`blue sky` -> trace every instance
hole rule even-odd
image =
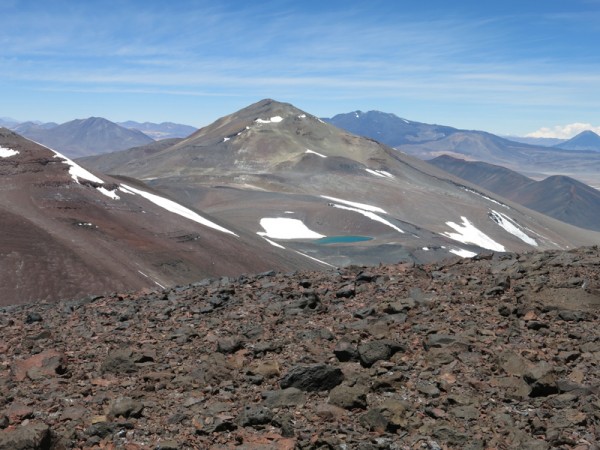
[[[0,117],[60,122],[97,115],[116,121],[170,121],[202,126],[265,97],[289,102],[310,113],[324,117],[360,109],[391,112],[408,119],[504,134],[524,135],[546,127],[546,135],[568,134],[585,127],[600,130],[600,0],[407,1],[401,0],[339,1],[335,0],[305,1],[142,1],[0,0],[0,14],[4,18],[0,33]]]

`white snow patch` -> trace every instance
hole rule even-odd
[[[335,268],[336,267],[328,263],[313,257],[298,251],[294,251],[297,253],[310,259],[315,261],[333,268]]]
[[[427,247],[423,247],[422,250],[424,251],[428,251],[431,250]]]
[[[477,255],[476,253],[463,249],[458,248],[449,250],[449,252],[464,258],[471,258]]]
[[[263,236],[262,236],[264,240],[268,242],[271,245],[278,248],[285,249],[285,247]]]
[[[280,116],[275,116],[268,119],[260,119],[260,118],[255,120],[256,123],[266,124],[269,123],[278,123],[282,121],[284,119]]]
[[[515,236],[524,242],[530,245],[537,247],[538,245],[537,241],[526,234],[520,229],[515,221],[507,216],[503,214],[496,211],[492,210],[490,214],[491,219],[501,227],[509,233]]]
[[[409,121],[405,119],[400,119],[402,120],[407,124],[411,123]]]
[[[468,192],[479,196],[487,200],[504,207],[508,209],[510,209],[511,208],[507,205],[493,199],[478,192],[468,188],[464,187],[463,189]]]
[[[101,184],[104,184],[104,181],[99,178],[88,171],[60,153],[52,149],[49,149],[55,153],[55,158],[59,158],[65,160],[62,162],[70,166],[69,171],[72,178],[75,182],[79,184],[79,178],[83,179]]]
[[[223,140],[223,142],[226,142],[230,140],[230,138],[228,137],[224,137]]]
[[[349,201],[333,197],[321,195],[321,197],[330,200],[351,206],[367,211],[376,212],[386,214],[388,213],[386,211],[378,207],[356,202]]]
[[[495,241],[475,227],[466,217],[461,216],[462,221],[462,225],[450,221],[445,224],[454,229],[457,233],[441,233],[445,236],[457,241],[467,244],[473,244],[490,250],[503,252],[505,251],[505,247]]]
[[[119,200],[120,198],[116,193],[116,189],[111,191],[110,191],[103,187],[98,187],[97,190],[106,196],[115,200]]]
[[[285,214],[294,214],[294,211],[284,211]]]
[[[120,191],[133,195],[137,194],[145,198],[151,202],[169,211],[213,229],[236,236],[238,235],[227,229],[218,225],[215,223],[208,220],[191,210],[171,200],[122,184],[119,188]]]
[[[306,149],[305,153],[310,154],[314,154],[318,156],[323,158],[327,158],[327,156],[314,151],[309,149]]]
[[[393,224],[387,220],[381,217],[370,211],[365,210],[357,208],[345,206],[337,204],[331,205],[336,208],[357,212],[372,220],[382,223],[386,225],[403,234],[404,234],[404,231]]]
[[[380,177],[385,178],[385,175],[382,174],[375,170],[373,170],[368,168],[364,169],[369,173],[376,176]]]
[[[300,118],[303,119],[301,118],[306,118],[306,114],[302,114],[297,117]]]
[[[266,232],[258,232],[256,233],[263,237],[269,237],[275,239],[317,239],[327,237],[311,230],[299,219],[283,218],[263,218],[259,221],[261,226]]]
[[[1,147],[0,145],[0,157],[3,158],[7,158],[19,154],[19,151],[14,150],[9,148]]]
[[[319,118],[316,119],[321,123],[325,124],[325,122]]]
[[[381,177],[390,178],[394,178],[394,176],[390,173],[386,171],[380,170],[376,170],[368,169],[367,167],[366,171],[376,176]]]

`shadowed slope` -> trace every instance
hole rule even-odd
[[[263,219],[299,220],[311,230],[323,236],[365,236],[373,239],[349,244],[322,245],[307,239],[278,240],[278,245],[304,252],[334,265],[365,264],[403,260],[431,261],[456,253],[464,255],[478,253],[482,248],[514,250],[577,245],[594,242],[596,235],[566,225],[530,211],[506,205],[475,192],[473,187],[422,161],[396,151],[375,141],[345,132],[291,105],[266,99],[220,119],[173,146],[142,158],[131,159],[118,167],[113,167],[111,172],[138,178],[184,203],[198,208],[250,232],[271,234],[263,228]],[[507,222],[498,221],[494,212],[501,209]],[[519,229],[532,231],[517,233],[509,222]],[[104,155],[97,162],[118,156]]]
[[[75,120],[47,129],[41,127],[29,128],[20,131],[24,136],[63,153],[70,157],[79,157],[121,150],[154,142],[152,138],[137,130],[127,129],[105,119],[96,117],[85,119]]]
[[[120,180],[105,176],[99,178],[52,151],[4,129],[0,129],[0,265],[1,303],[29,302],[39,300],[49,301],[107,291],[139,289],[152,286],[163,286],[192,281],[204,276],[235,275],[245,272],[278,268],[325,267],[305,257],[274,248],[253,234],[247,234],[219,221],[176,204],[162,194],[157,195],[134,180]]]
[[[590,187],[572,178],[563,176],[552,176],[540,181],[533,180],[506,168],[481,162],[466,161],[448,156],[441,156],[428,162],[461,178],[527,207],[562,221],[580,227],[600,231],[600,191]]]

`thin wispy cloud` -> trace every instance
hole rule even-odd
[[[412,107],[418,115],[438,101],[443,103],[438,110],[448,111],[451,103],[456,104],[455,118],[465,111],[463,120],[470,119],[462,105],[493,109],[515,107],[515,119],[523,108],[588,109],[600,102],[600,60],[593,60],[581,50],[569,55],[552,53],[552,46],[560,47],[564,38],[544,32],[544,23],[563,20],[574,21],[586,11],[553,10],[541,15],[515,9],[509,14],[455,7],[424,8],[379,2],[367,5],[333,1],[329,3],[263,2],[232,6],[219,2],[177,2],[166,8],[162,2],[57,2],[50,6],[23,7],[20,1],[8,7],[11,17],[0,30],[0,86],[18,87],[15,94],[41,92],[148,94],[205,97],[246,97],[249,103],[264,94],[282,100],[321,99],[322,108],[310,112],[326,116],[334,106],[355,110],[371,98],[371,109],[385,109],[410,118]],[[389,110],[392,101],[403,104],[403,110]],[[358,106],[338,99],[361,99]],[[135,104],[124,107],[135,116]],[[11,111],[0,111],[4,115],[12,115]],[[482,115],[474,115],[474,124]],[[328,108],[328,98],[335,100]]]
[[[600,135],[600,126],[594,126],[588,123],[571,123],[573,124],[562,125],[558,125],[551,127],[543,127],[531,133],[527,134],[527,137],[542,138],[548,138],[569,139],[584,131],[592,131]]]

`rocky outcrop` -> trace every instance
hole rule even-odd
[[[591,287],[600,278],[600,255],[597,247],[564,252],[481,255],[471,260],[453,260],[423,267],[404,264],[368,268],[352,267],[334,272],[277,273],[203,280],[194,284],[155,292],[114,294],[65,302],[0,308],[0,449],[66,449],[70,448],[185,449],[209,448],[282,449],[480,449],[505,448],[593,450],[600,439],[600,341],[597,333],[600,297]],[[346,286],[355,287],[353,296],[337,295]],[[310,298],[316,307],[303,307]]]

